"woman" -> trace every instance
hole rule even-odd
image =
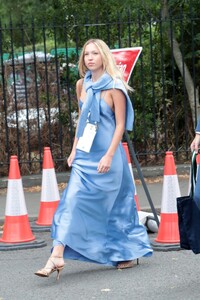
[[[153,254],[150,246],[146,229],[139,223],[136,205],[133,199],[134,191],[134,186],[124,150],[121,141],[125,128],[131,131],[133,124],[133,108],[127,92],[130,88],[122,78],[121,74],[108,47],[101,39],[91,39],[84,44],[79,63],[79,71],[82,78],[76,83],[77,96],[79,104],[79,119],[73,146],[71,153],[68,159],[68,165],[72,167],[69,183],[62,196],[53,220],[52,231],[53,246],[51,255],[45,267],[34,274],[40,276],[47,277],[56,270],[58,275],[64,266],[64,259],[72,259],[114,266],[120,269],[132,267],[135,259]]]

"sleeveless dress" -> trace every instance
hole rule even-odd
[[[111,142],[115,129],[115,116],[109,105],[102,98],[100,101],[100,121],[97,132],[89,154],[80,150],[76,150],[76,155],[72,165],[71,175],[67,186],[63,193],[58,207],[53,219],[51,235],[54,241],[53,246],[60,244],[65,245],[64,254],[64,258],[84,261],[116,266],[118,262],[122,261],[133,260],[143,256],[152,256],[152,251],[145,227],[139,221],[138,215],[134,198],[134,186],[127,159],[124,149],[120,142],[112,161],[110,171],[106,173],[97,173],[97,167],[98,163],[107,150]],[[80,100],[80,107],[83,105]]]

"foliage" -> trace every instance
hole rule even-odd
[[[9,64],[5,65],[6,93],[6,102],[0,101],[0,128],[1,136],[0,141],[1,143],[0,160],[5,162],[6,158],[17,153],[24,161],[28,160],[30,164],[23,164],[21,170],[22,174],[39,173],[41,165],[41,152],[43,147],[50,146],[52,150],[53,157],[58,161],[56,168],[60,170],[67,166],[59,162],[63,155],[70,153],[71,145],[65,142],[70,140],[70,134],[74,135],[74,130],[71,134],[70,130],[75,128],[74,120],[71,115],[71,112],[77,111],[77,102],[75,98],[75,91],[71,90],[71,107],[69,107],[69,101],[66,89],[61,89],[59,95],[59,107],[58,104],[58,84],[54,62],[48,62],[48,90],[47,87],[47,79],[45,70],[46,66],[42,63],[38,62],[36,66],[37,72],[37,90],[35,87],[35,74],[31,64],[27,68],[27,82],[30,82],[26,87],[26,91],[28,99],[28,104],[25,100],[25,96],[19,91],[14,88],[13,80],[9,80],[13,68]],[[21,75],[20,80],[22,80],[23,74],[23,65],[19,65],[15,67],[15,79],[17,83],[18,74]],[[2,166],[0,175],[7,174],[6,165]],[[3,89],[0,83],[0,99],[4,98],[3,95]],[[60,138],[64,144],[58,142]],[[61,73],[60,78],[66,75]],[[5,110],[4,104],[7,106]]]
[[[54,146],[54,155],[58,160],[62,158],[63,153],[70,153],[70,143],[63,144],[61,150],[58,142],[59,136],[70,142],[70,131],[71,121],[70,111],[77,111],[77,104],[75,98],[75,84],[78,77],[77,66],[79,51],[86,40],[92,37],[99,37],[109,44],[110,48],[142,46],[143,52],[134,70],[133,76],[130,81],[134,88],[134,92],[131,96],[134,104],[135,114],[135,129],[133,137],[137,152],[143,154],[148,151],[152,153],[164,152],[168,149],[185,145],[185,121],[187,116],[187,129],[193,126],[187,97],[183,97],[185,92],[183,79],[175,64],[172,66],[173,59],[169,41],[166,34],[168,30],[172,30],[179,43],[183,58],[192,74],[199,73],[200,63],[200,53],[199,49],[200,43],[200,23],[190,23],[191,17],[195,17],[198,10],[198,1],[170,0],[155,1],[123,0],[97,1],[91,5],[91,1],[61,0],[20,0],[15,0],[15,7],[12,0],[3,0],[0,10],[4,30],[1,32],[2,50],[12,55],[17,52],[45,51],[49,53],[57,48],[63,48],[74,47],[77,51],[69,57],[61,54],[57,55],[57,61],[59,65],[59,92],[56,85],[51,85],[48,95],[45,87],[46,81],[44,67],[38,66],[41,82],[38,93],[38,107],[42,108],[46,117],[45,123],[30,136],[30,146],[34,151],[44,145],[38,143],[38,136],[44,144],[49,144],[49,135]],[[14,149],[20,145],[26,158],[28,150],[28,131],[21,130],[18,140],[16,134],[10,148]],[[59,112],[52,121],[48,118],[48,109],[57,105],[59,95]],[[162,9],[167,2],[170,14],[168,19],[162,20]],[[5,117],[2,106],[1,115],[4,124]],[[48,125],[51,121],[55,122],[51,130]],[[31,104],[37,97],[32,96],[29,105],[35,105]],[[1,128],[2,136],[6,135],[5,128]],[[4,155],[8,154],[6,147],[0,150],[4,151]],[[15,130],[9,129],[11,136]],[[51,62],[56,65],[55,57]],[[190,40],[192,31],[194,39]],[[199,78],[195,84],[200,85]],[[190,136],[193,137],[193,132],[189,131]],[[34,157],[40,158],[37,153]],[[69,98],[71,102],[68,106]],[[69,65],[76,66],[71,68]],[[1,142],[6,144],[5,140]],[[34,124],[30,125],[34,128]]]

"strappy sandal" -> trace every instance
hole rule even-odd
[[[57,271],[57,275],[56,279],[59,280],[60,274],[64,267],[64,265],[58,266],[58,264],[56,264],[56,259],[62,259],[60,258],[64,259],[62,257],[58,257],[54,256],[55,257],[50,257],[47,262],[46,266],[42,269],[41,269],[34,273],[36,275],[42,277],[49,277],[53,272]]]

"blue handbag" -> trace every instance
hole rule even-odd
[[[200,254],[200,210],[198,206],[197,202],[194,196],[195,194],[195,190],[196,184],[200,184],[197,179],[197,169],[196,156],[195,151],[192,156],[191,168],[190,185],[190,193],[188,196],[178,197],[177,200],[177,205],[178,221],[180,237],[180,246],[182,249],[191,250],[196,254]]]

